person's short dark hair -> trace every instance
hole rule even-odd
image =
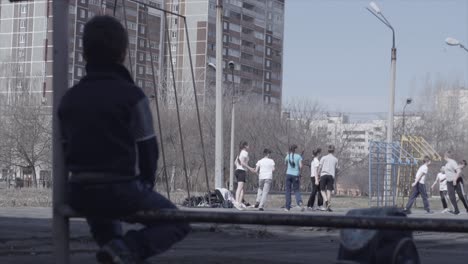
[[[335,149],[335,146],[333,145],[329,145],[328,148],[328,153],[334,153]]]
[[[458,162],[460,163],[458,164],[465,166],[467,166],[467,161],[466,160],[462,160]]]
[[[85,24],[83,36],[83,56],[87,62],[102,63],[123,63],[124,61],[128,46],[128,35],[126,30],[118,20],[110,16],[95,16]]]
[[[271,150],[270,150],[267,148],[265,148],[263,152],[264,155],[268,155],[271,154]]]
[[[423,162],[426,163],[430,161],[431,161],[430,157],[428,156],[424,156]]]

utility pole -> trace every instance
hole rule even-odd
[[[222,22],[223,11],[222,0],[217,0],[217,4],[216,25],[216,63],[217,67],[216,74],[216,110],[215,114],[216,118],[215,141],[215,188],[222,188],[224,179],[223,170],[224,166],[223,147],[223,100],[222,77],[223,72],[222,53],[222,40],[223,20]]]

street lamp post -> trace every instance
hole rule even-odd
[[[235,143],[235,99],[236,93],[235,89],[234,74],[235,65],[233,61],[229,61],[228,64],[230,71],[231,69],[232,81],[232,99],[231,120],[231,132],[230,153],[230,171],[229,186],[229,190],[233,192],[234,186],[234,169],[233,165],[234,161]]]
[[[217,0],[217,4],[216,7],[217,11],[216,18],[216,63],[220,69],[216,73],[216,100],[215,123],[215,176],[214,174],[215,182],[215,188],[219,188],[223,187],[224,170],[223,143],[223,100],[222,77],[222,41],[222,31],[223,23],[222,19],[223,13],[223,0]]]
[[[447,45],[454,46],[458,46],[468,52],[468,49],[456,39],[451,37],[447,37],[445,41]]]
[[[389,199],[392,194],[391,186],[392,182],[392,149],[393,138],[394,122],[394,115],[395,93],[396,67],[396,58],[395,35],[395,31],[393,27],[383,14],[378,6],[375,2],[370,2],[369,7],[365,8],[384,24],[391,29],[392,33],[391,65],[391,74],[389,90],[389,108],[387,124],[387,169],[384,180],[384,197],[383,201],[385,206],[390,205],[394,205],[389,203],[390,201]]]
[[[402,133],[402,137],[406,134],[405,131],[406,127],[405,129],[405,111],[407,106],[412,103],[412,99],[407,97],[406,102],[403,108],[403,112],[402,127],[403,132]]]

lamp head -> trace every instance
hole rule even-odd
[[[380,14],[381,12],[381,10],[377,4],[373,1],[372,0],[369,4],[370,7],[375,13]]]
[[[448,36],[445,41],[447,45],[453,46],[457,46],[460,45],[460,42],[456,39],[449,37]]]

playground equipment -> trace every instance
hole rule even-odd
[[[411,184],[413,181],[420,162],[425,156],[429,156],[432,161],[442,161],[441,157],[424,138],[418,136],[402,135],[400,143],[396,142],[389,144],[385,142],[375,141],[371,141],[369,147],[369,206],[403,206],[411,191]],[[385,182],[385,175],[390,168],[390,174],[389,181]]]
[[[395,206],[397,201],[398,186],[397,175],[401,167],[408,167],[417,166],[418,160],[403,148],[402,149],[400,144],[396,142],[390,143],[378,141],[371,141],[369,145],[369,206],[374,207],[391,206]],[[385,182],[385,176],[387,172],[390,175],[389,180]]]
[[[406,151],[400,153],[400,159],[405,159],[408,153],[417,160],[420,161],[426,156],[430,157],[432,161],[442,161],[442,158],[423,137],[407,135],[402,135],[400,143],[401,149]],[[413,166],[407,166],[399,167],[397,181],[397,186],[398,190],[397,194],[402,206],[405,202],[405,199],[410,196],[411,188],[411,184],[413,181],[418,168],[417,163]]]

